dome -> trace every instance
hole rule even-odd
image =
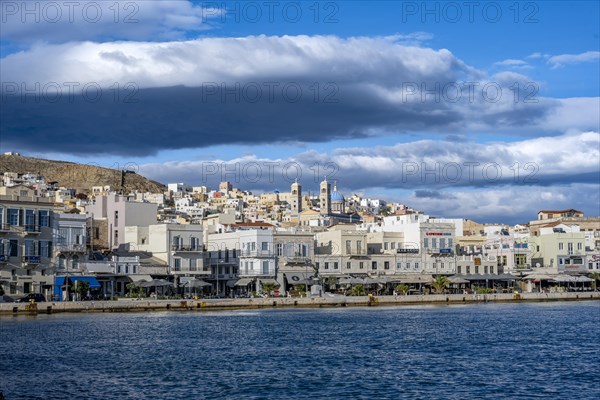
[[[331,197],[331,201],[334,202],[338,203],[343,203],[345,200],[344,196],[339,192],[336,190],[332,192]]]

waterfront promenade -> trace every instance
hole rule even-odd
[[[7,315],[72,312],[131,312],[171,310],[175,311],[198,310],[228,310],[243,309],[301,307],[341,307],[364,306],[379,306],[441,304],[465,304],[483,302],[525,302],[556,301],[600,300],[600,292],[566,292],[564,293],[522,293],[517,296],[513,294],[489,294],[467,295],[459,294],[437,295],[380,296],[374,297],[362,296],[325,295],[321,297],[295,298],[278,297],[270,298],[175,300],[134,299],[122,299],[114,301],[56,302],[45,302],[32,305],[25,303],[0,303],[0,315]]]

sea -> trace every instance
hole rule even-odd
[[[27,399],[415,399],[518,399],[531,398],[600,399],[600,301],[520,303],[488,303],[459,305],[302,309],[271,309],[228,311],[178,311],[135,313],[85,313],[0,317],[0,390],[6,400]]]

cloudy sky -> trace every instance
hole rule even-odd
[[[286,190],[297,177],[306,191],[315,190],[323,177],[337,181],[339,190],[346,195],[355,194],[401,202],[434,215],[471,218],[484,222],[522,223],[534,218],[540,209],[577,207],[589,215],[600,215],[600,10],[597,2],[428,2],[212,2],[156,1],[1,2],[0,81],[0,149],[26,155],[131,169],[162,182],[183,182],[214,187],[222,178],[251,191]]]

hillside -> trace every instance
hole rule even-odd
[[[118,191],[122,190],[125,194],[136,190],[142,192],[162,192],[167,189],[163,184],[148,179],[134,172],[124,173],[120,170],[102,167],[91,164],[79,164],[70,162],[49,160],[13,155],[0,155],[0,172],[32,173],[41,175],[49,182],[57,181],[62,186],[75,189],[80,193],[91,193],[91,186],[101,186],[110,185],[112,189]],[[128,165],[126,169],[137,169],[132,165]]]

